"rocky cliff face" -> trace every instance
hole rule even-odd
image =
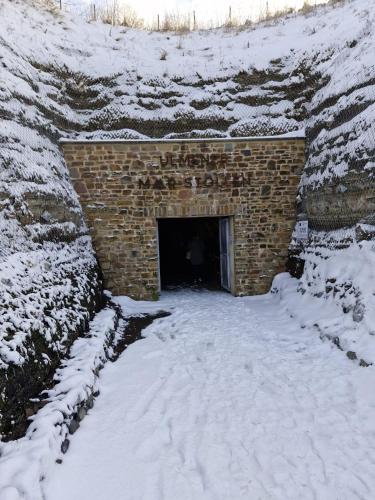
[[[374,123],[374,11],[365,0],[354,0],[336,8],[323,8],[308,16],[294,16],[250,30],[197,32],[183,36],[170,33],[151,33],[82,23],[48,9],[38,0],[0,0],[1,27],[0,34],[0,115],[2,122],[0,133],[0,329],[0,429],[4,436],[22,432],[25,421],[25,401],[44,387],[74,338],[85,330],[88,319],[101,304],[101,284],[95,258],[77,197],[72,188],[58,141],[62,137],[113,138],[275,135],[306,130],[308,146],[306,167],[302,178],[299,199],[301,212],[307,213],[314,230],[314,249],[320,237],[319,231],[373,221]]]
[[[64,80],[41,70],[36,61],[38,54],[27,56],[17,44],[17,32],[13,30],[20,20],[28,22],[30,47],[41,26],[32,29],[33,19],[22,17],[29,12],[37,14],[30,6],[3,1],[1,8],[4,15],[7,7],[11,8],[9,26],[2,25],[0,44],[1,81],[0,86],[0,114],[1,118],[0,141],[0,408],[0,434],[5,438],[19,436],[24,431],[28,414],[29,398],[37,395],[51,383],[53,374],[75,338],[84,332],[92,315],[101,305],[101,283],[97,265],[77,197],[72,188],[58,144],[58,140],[66,122],[66,105],[59,101],[58,92]],[[47,22],[54,17],[46,11],[42,18]],[[63,95],[60,101],[67,101]]]

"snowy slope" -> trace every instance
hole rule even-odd
[[[101,302],[100,287],[96,263],[77,197],[72,188],[57,141],[60,134],[56,126],[59,119],[64,119],[64,109],[56,111],[54,103],[46,97],[51,85],[45,83],[47,76],[31,64],[29,58],[17,44],[19,28],[26,20],[17,10],[28,5],[1,1],[0,63],[1,67],[0,100],[1,127],[0,132],[0,394],[0,435],[7,437],[23,435],[26,424],[26,408],[30,397],[35,396],[51,382],[54,371],[76,336],[85,332],[90,318]],[[28,34],[28,44],[31,49],[33,40],[39,36],[42,22],[48,22],[52,16],[46,13],[39,17],[37,26],[33,22],[30,8],[30,25],[24,29]]]
[[[6,3],[5,15],[11,20],[7,30],[17,32],[16,41],[7,35],[17,53],[22,53],[37,70],[44,69],[44,80],[39,89],[28,88],[25,93],[39,99],[43,105],[49,102],[55,114],[65,114],[60,129],[92,132],[98,138],[100,130],[108,131],[110,137],[160,136],[179,133],[206,134],[208,129],[215,135],[255,135],[296,130],[307,126],[312,156],[305,177],[305,183],[315,183],[334,173],[342,175],[349,168],[348,159],[343,158],[341,138],[350,131],[349,152],[365,157],[371,148],[372,124],[370,120],[374,95],[371,77],[374,67],[372,55],[374,11],[365,0],[356,0],[338,9],[323,7],[311,16],[292,16],[276,23],[251,30],[215,30],[184,35],[146,32],[100,25],[81,24],[68,18],[49,17],[18,3]],[[26,17],[31,29],[18,34],[17,27]],[[33,31],[40,30],[43,25],[43,36],[30,42]],[[322,143],[329,143],[329,150],[321,153]]]
[[[69,447],[69,428],[72,429],[72,421],[76,428],[94,403],[94,397],[98,394],[97,383],[98,374],[106,361],[114,358],[114,347],[124,329],[124,322],[115,308],[108,307],[101,310],[89,324],[87,335],[73,342],[69,357],[56,372],[54,377],[55,385],[51,390],[45,391],[41,398],[34,398],[32,404],[40,409],[34,416],[25,436],[15,441],[0,444],[0,500],[34,499],[42,499],[40,482],[50,464]]]
[[[36,378],[24,367],[37,365],[46,377],[68,348],[76,333],[84,330],[91,313],[99,301],[100,286],[93,252],[77,198],[72,188],[58,142],[60,137],[170,137],[178,135],[207,136],[270,135],[306,129],[308,143],[307,164],[302,180],[302,194],[356,168],[367,178],[372,178],[374,150],[374,80],[374,8],[365,0],[354,0],[336,8],[324,7],[309,16],[294,16],[252,29],[196,32],[185,35],[146,32],[87,23],[45,8],[39,0],[0,0],[0,40],[1,83],[0,88],[0,115],[3,123],[0,132],[0,257],[1,261],[0,278],[0,369],[21,365],[28,378]],[[1,397],[7,399],[11,392],[7,381],[0,389]],[[20,418],[13,415],[13,405],[6,422]],[[25,392],[36,391],[40,386],[30,388]]]
[[[143,137],[268,135],[306,130],[307,140],[307,164],[301,180],[301,197],[339,177],[345,182],[348,173],[356,170],[371,187],[374,169],[374,28],[375,8],[366,0],[354,0],[337,7],[323,7],[310,16],[294,16],[252,29],[197,32],[181,36],[171,33],[151,33],[86,23],[46,9],[39,0],[0,0],[0,163],[0,432],[4,437],[21,436],[26,426],[25,408],[31,395],[36,395],[52,381],[53,373],[78,335],[86,331],[90,317],[101,301],[101,286],[91,242],[57,141],[62,137],[129,138]],[[329,233],[314,231],[301,256],[306,260],[305,271],[298,285],[281,278],[274,283],[282,306],[297,317],[307,349],[313,336],[316,349],[322,349],[316,337],[327,338],[345,352],[334,354],[345,373],[347,369],[345,353],[355,353],[352,371],[361,380],[357,366],[375,362],[374,331],[375,292],[373,271],[375,251],[371,227],[367,239],[357,238],[358,227]],[[3,483],[9,485],[6,498],[39,494],[39,481],[52,452],[59,449],[61,436],[54,427],[60,402],[54,402],[35,417],[36,423],[46,415],[50,426],[31,438],[33,426],[26,437],[5,447],[10,465]],[[24,491],[30,480],[36,490]],[[289,341],[292,349],[297,325]],[[30,468],[25,475],[24,459]],[[93,376],[87,363],[88,377]]]

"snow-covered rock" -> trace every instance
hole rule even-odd
[[[123,330],[125,323],[116,307],[107,307],[97,314],[89,324],[88,333],[82,338],[77,339],[72,345],[69,357],[55,373],[55,386],[43,394],[44,398],[33,403],[43,406],[34,416],[25,436],[15,441],[0,444],[0,498],[10,500],[38,500],[42,499],[41,484],[46,470],[55,460],[59,460],[69,447],[69,433],[73,433],[72,423],[79,425],[78,420],[82,419],[86,413],[93,405],[93,396],[97,390],[97,376],[104,363],[114,355],[112,346],[118,341]]]

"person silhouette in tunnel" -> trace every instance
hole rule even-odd
[[[188,246],[187,258],[190,260],[192,272],[192,276],[194,284],[202,283],[204,274],[204,257],[205,247],[204,243],[200,237],[198,233],[196,233],[193,238],[190,242]]]

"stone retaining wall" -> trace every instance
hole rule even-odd
[[[312,229],[329,231],[346,227],[350,227],[360,222],[375,225],[375,179],[369,176],[368,172],[350,172],[344,177],[333,180],[318,189],[306,192],[305,203],[309,224]]]
[[[234,294],[239,295],[263,293],[269,289],[273,276],[284,269],[291,233],[295,220],[295,200],[298,183],[304,164],[304,138],[269,138],[261,139],[165,141],[95,142],[63,142],[63,149],[73,182],[84,210],[103,272],[106,286],[115,293],[143,299],[155,298],[159,290],[158,267],[157,219],[169,217],[233,216]]]

